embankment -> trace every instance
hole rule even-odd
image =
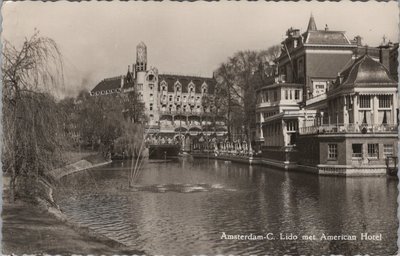
[[[3,205],[2,218],[3,222],[2,237],[2,254],[60,254],[64,255],[73,254],[115,255],[116,254],[143,255],[145,252],[135,250],[108,238],[76,223],[69,222],[53,198],[53,191],[57,189],[57,185],[62,177],[81,171],[107,164],[111,162],[106,160],[100,156],[96,155],[87,157],[72,164],[54,170],[48,173],[47,176],[39,180],[39,194],[32,203],[32,201],[21,200],[11,204],[7,197],[7,193],[3,190]]]

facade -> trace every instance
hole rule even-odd
[[[386,157],[397,156],[397,125],[398,103],[397,82],[392,78],[384,65],[372,59],[368,54],[355,59],[351,66],[339,74],[337,81],[327,93],[327,98],[320,103],[326,107],[318,109],[314,125],[301,128],[298,140],[299,154],[298,163],[304,168],[322,173],[334,173],[346,175],[373,174],[386,173]],[[310,151],[314,153],[304,153]]]
[[[132,67],[131,71],[129,66],[126,76],[120,76],[102,80],[91,92],[91,96],[97,96],[118,93],[125,93],[135,90],[138,95],[139,100],[143,102],[147,119],[147,126],[149,134],[156,134],[161,136],[174,137],[178,135],[183,135],[195,137],[200,135],[209,136],[224,136],[227,131],[225,124],[224,117],[219,113],[219,109],[215,107],[213,103],[216,83],[215,79],[211,77],[205,77],[165,74],[160,74],[156,68],[152,67],[148,67],[147,58],[147,46],[142,42],[137,45],[136,52],[136,62]]]
[[[318,31],[314,19],[311,15],[307,31],[301,35],[298,29],[288,29],[287,37],[282,43],[282,52],[277,64],[277,74],[264,80],[257,90],[257,102],[256,109],[258,130],[257,139],[261,144],[263,162],[288,169],[300,169],[325,174],[347,175],[380,174],[386,171],[385,160],[388,156],[397,154],[397,112],[398,108],[397,97],[397,84],[394,72],[396,63],[389,57],[394,54],[395,45],[389,46],[382,45],[376,48],[369,48],[361,45],[361,39],[358,35],[354,40],[348,40],[343,31],[331,31],[327,28]]]

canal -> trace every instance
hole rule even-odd
[[[329,253],[383,255],[394,254],[397,249],[396,245],[398,224],[397,215],[397,181],[383,177],[371,177],[351,178],[318,176],[305,173],[286,172],[261,166],[250,166],[215,160],[195,159],[188,157],[175,162],[163,163],[146,163],[134,189],[127,187],[130,162],[115,162],[109,165],[64,177],[55,196],[61,208],[72,222],[76,222],[106,236],[138,250],[142,250],[151,255],[234,254],[238,255],[259,254],[281,255],[285,253],[294,255],[303,254],[311,254],[320,255]],[[271,232],[276,240],[233,240],[221,239],[224,231],[226,235],[266,235]],[[321,234],[330,235],[357,235],[357,241],[338,241],[320,240]],[[360,233],[374,234],[382,234],[382,241],[370,241],[360,240]],[[280,232],[283,236],[298,235],[298,240],[280,240]],[[303,235],[316,235],[316,240],[302,240]]]

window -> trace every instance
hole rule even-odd
[[[154,100],[153,95],[154,94],[150,94],[150,101],[153,101]]]
[[[300,98],[300,90],[295,90],[295,96],[294,94],[295,100],[299,100]]]
[[[389,156],[392,156],[393,154],[393,144],[384,144],[383,147],[383,151],[385,158]]]
[[[169,101],[172,101],[172,97],[173,98],[171,94],[169,97]]]
[[[289,94],[288,96],[289,92],[288,90],[285,90],[285,100],[288,100],[289,98]]]
[[[370,108],[371,106],[371,99],[369,95],[361,95],[360,98],[360,108]]]
[[[380,95],[378,96],[379,102],[379,108],[390,108],[391,106],[392,96],[390,95]]]
[[[277,91],[275,89],[274,94],[274,101],[277,101],[278,96],[277,95]]]
[[[362,158],[363,155],[362,150],[362,144],[352,144],[352,157],[355,158]]]
[[[368,144],[368,157],[377,158],[378,158],[378,144]]]
[[[303,62],[303,58],[302,58],[298,60],[298,72],[299,76],[303,76],[304,68]]]
[[[149,110],[152,111],[153,109],[153,103],[150,103],[149,106]]]
[[[150,74],[147,78],[148,81],[153,81],[154,79],[154,75]]]
[[[328,159],[331,160],[337,160],[337,144],[328,144]]]
[[[150,90],[153,90],[153,84],[150,84],[149,86]]]

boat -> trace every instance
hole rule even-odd
[[[148,144],[149,154],[149,159],[161,159],[165,160],[173,158],[178,158],[180,151],[181,148],[179,144],[150,144],[149,146]]]

